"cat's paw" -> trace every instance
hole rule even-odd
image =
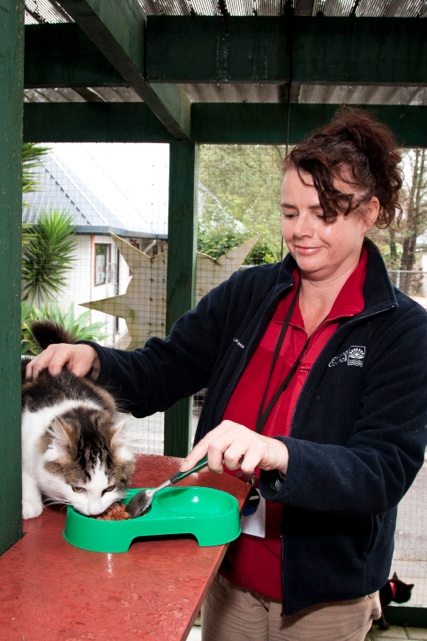
[[[24,520],[38,517],[42,513],[43,509],[43,504],[41,499],[35,499],[31,500],[25,499],[22,502],[22,517]]]

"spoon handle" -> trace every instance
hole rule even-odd
[[[171,484],[175,484],[181,480],[194,473],[207,466],[208,464],[208,457],[206,454],[194,467],[187,471],[183,472],[178,472],[173,475],[168,479]]]

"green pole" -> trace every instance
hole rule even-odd
[[[167,287],[167,308],[166,323],[168,333],[174,321],[194,305],[195,297],[196,248],[197,238],[197,210],[196,206],[197,162],[198,150],[195,143],[187,141],[177,141],[170,144],[169,197],[168,250]],[[189,450],[192,409],[192,399],[188,398],[177,403],[165,413],[164,454],[174,456],[186,456]]]
[[[0,219],[1,223],[0,246],[0,395],[1,416],[0,421],[0,553],[4,552],[22,536],[21,501],[21,458],[20,413],[21,398],[20,389],[20,290],[22,194],[22,171],[21,167],[22,147],[23,83],[24,55],[24,0],[3,0],[0,23],[0,179]]]

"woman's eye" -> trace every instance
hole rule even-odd
[[[111,485],[107,487],[102,493],[103,494],[110,492],[111,492],[115,489],[115,485]]]
[[[285,219],[290,220],[296,217],[298,215],[294,213],[283,212],[283,216]]]
[[[77,493],[81,493],[85,492],[85,489],[83,487],[79,486],[72,486],[72,490]]]

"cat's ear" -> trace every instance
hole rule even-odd
[[[392,580],[398,580],[398,577],[396,572],[394,572],[392,578]]]
[[[64,449],[70,446],[72,442],[72,438],[73,428],[69,426],[66,422],[57,417],[52,422],[49,428],[49,432],[50,434],[58,445],[63,447]]]
[[[128,441],[128,437],[125,433],[128,422],[127,418],[123,418],[114,424],[114,433],[112,437],[112,442],[117,445],[124,443]]]
[[[124,418],[115,423],[114,428],[114,433],[111,439],[111,443],[115,450],[117,455],[121,458],[126,461],[132,461],[134,457],[132,450],[132,444],[129,437],[128,433],[126,433],[126,428],[128,424],[127,418]]]
[[[45,456],[47,461],[56,461],[57,459],[69,456],[72,443],[73,428],[59,418],[55,418],[50,424],[46,434],[46,447]]]

